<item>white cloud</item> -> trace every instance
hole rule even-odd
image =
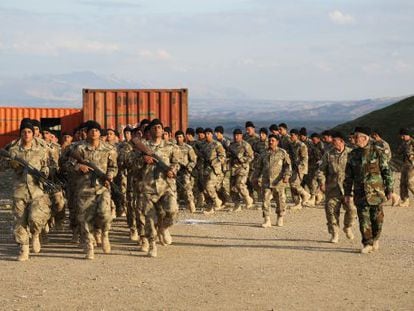
[[[356,21],[354,17],[348,14],[342,13],[341,11],[337,10],[336,10],[329,13],[329,17],[332,22],[336,24],[343,25],[355,24]]]
[[[145,49],[146,50],[140,50],[138,51],[138,55],[143,58],[153,60],[157,60],[168,61],[172,59],[172,57],[170,53],[163,49],[160,49],[153,51]]]

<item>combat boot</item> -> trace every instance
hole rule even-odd
[[[405,199],[400,201],[399,206],[400,207],[409,207],[409,199],[407,198]]]
[[[311,197],[311,196],[307,191],[303,190],[302,190],[300,194],[300,195],[302,199],[302,205],[305,206],[310,205],[308,204]]]
[[[205,215],[211,215],[215,213],[215,209],[214,208],[210,208],[203,211],[204,216]]]
[[[163,240],[166,245],[171,245],[172,243],[172,238],[168,229],[164,229],[162,232],[162,236]]]
[[[339,235],[337,231],[335,229],[331,236],[330,242],[336,244],[339,242]]]
[[[349,227],[345,228],[343,230],[346,235],[347,238],[351,240],[352,240],[354,239],[354,235],[352,229]]]
[[[270,228],[272,226],[271,223],[270,216],[265,216],[264,218],[264,222],[261,226],[264,228]]]
[[[279,216],[277,217],[277,221],[276,225],[279,227],[283,227],[284,225],[284,220],[283,216]]]
[[[361,254],[368,254],[372,252],[373,250],[373,246],[369,245],[365,245],[361,250]]]
[[[224,206],[222,201],[218,198],[215,200],[215,204],[214,209],[216,211],[224,209],[225,206]]]
[[[93,260],[94,258],[94,246],[92,242],[89,242],[87,245],[86,250],[86,254],[85,258],[89,260]]]
[[[102,239],[102,247],[103,251],[105,254],[109,254],[111,251],[111,247],[109,239],[109,232],[106,232],[102,234],[103,238]]]
[[[311,207],[315,207],[316,198],[315,195],[311,195],[311,196],[307,203],[307,206]]]
[[[372,249],[374,250],[372,251],[378,251],[380,247],[379,245],[379,241],[377,240],[376,239],[373,243]]]
[[[246,209],[250,209],[254,207],[254,200],[249,196],[247,196],[246,199]]]
[[[32,239],[32,244],[33,252],[35,253],[39,253],[41,249],[41,245],[40,241],[39,234],[35,233],[37,234],[33,234]]]
[[[138,241],[139,237],[138,236],[137,230],[135,228],[131,228],[130,231],[130,240],[133,241]]]
[[[157,247],[155,241],[152,241],[149,245],[148,257],[153,257],[153,258],[157,257]]]
[[[17,261],[25,261],[29,260],[29,245],[21,245],[20,248],[19,256],[17,257]]]
[[[190,202],[189,203],[189,209],[191,213],[195,213],[196,211],[196,207],[194,202],[192,201]]]
[[[320,204],[323,200],[324,196],[323,193],[319,192],[320,193],[316,194],[315,199],[315,205],[316,205]]]
[[[242,210],[240,204],[235,204],[234,208],[231,210],[234,212],[240,212]]]
[[[394,208],[394,206],[398,206],[399,202],[400,204],[400,198],[401,200],[400,196],[394,193],[393,192],[391,199],[391,204]]]
[[[149,243],[147,238],[145,237],[141,237],[141,244],[139,248],[139,251],[147,253],[149,250]]]
[[[303,207],[301,202],[300,201],[295,205],[290,207],[291,210],[301,210]]]

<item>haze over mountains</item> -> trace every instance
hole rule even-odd
[[[354,119],[376,109],[380,109],[398,101],[404,97],[369,99],[354,101],[316,101],[300,100],[296,101],[272,100],[265,100],[249,98],[244,91],[232,88],[220,88],[208,86],[200,86],[182,85],[172,86],[156,85],[149,81],[130,81],[111,76],[102,76],[89,71],[84,71],[58,75],[36,75],[20,78],[0,77],[0,106],[7,106],[70,107],[82,107],[82,88],[189,88],[189,113],[190,125],[195,126],[202,124],[214,124],[223,123],[231,127],[242,125],[245,120],[252,120],[258,123],[266,125],[277,122],[286,121],[294,121],[304,125],[317,123],[322,128],[332,126],[345,121]],[[299,89],[297,98],[301,98]]]

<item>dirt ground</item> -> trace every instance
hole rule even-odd
[[[69,232],[51,233],[48,244],[43,245],[41,253],[31,255],[30,261],[21,263],[14,260],[18,251],[11,234],[12,218],[8,198],[9,179],[2,175],[0,222],[0,309],[5,310],[289,310],[414,310],[414,208],[385,208],[385,221],[380,251],[367,255],[360,255],[360,231],[355,227],[356,239],[350,242],[342,233],[340,243],[336,245],[330,244],[322,207],[287,213],[284,227],[261,228],[261,210],[245,210],[239,213],[219,212],[212,216],[180,212],[179,220],[172,230],[174,242],[171,246],[158,246],[158,258],[148,258],[137,250],[135,243],[129,241],[125,218],[115,219],[110,237],[113,249],[111,254],[105,256],[99,248],[93,261],[85,261],[83,251],[75,244],[71,244]]]

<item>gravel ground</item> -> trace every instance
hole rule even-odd
[[[329,236],[326,230],[324,212],[321,207],[287,213],[284,227],[261,228],[262,219],[260,210],[245,210],[239,213],[219,212],[211,216],[180,212],[179,221],[171,231],[175,242],[170,246],[159,246],[157,258],[148,258],[137,250],[135,243],[129,241],[125,218],[115,219],[110,237],[113,251],[107,256],[98,248],[94,261],[83,260],[84,254],[78,246],[69,242],[70,232],[50,233],[49,244],[44,244],[41,253],[32,255],[28,262],[16,262],[17,248],[11,236],[11,218],[7,186],[3,181],[0,202],[0,285],[0,309],[7,310],[239,310],[309,310],[356,309],[369,310],[414,310],[414,238],[414,208],[385,208],[385,221],[380,251],[367,255],[360,255],[360,234],[355,226],[356,239],[350,242],[342,233],[339,245],[328,244]]]

